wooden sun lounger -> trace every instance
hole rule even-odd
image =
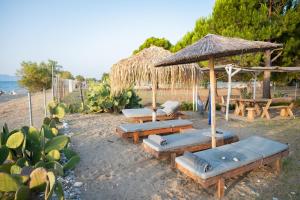
[[[185,129],[191,129],[192,127],[192,122],[187,120],[182,120],[180,119],[178,120],[159,121],[153,122],[148,122],[140,124],[123,124],[116,128],[116,132],[120,137],[125,138],[133,138],[134,143],[136,144],[139,142],[139,138],[155,134],[170,134],[180,132],[180,130]]]
[[[177,113],[173,113],[170,115],[162,115],[156,116],[156,120],[159,121],[169,120],[178,119],[186,119],[187,117],[186,115],[179,111],[175,112]],[[141,123],[148,122],[152,121],[152,116],[144,116],[142,117],[133,117],[129,118],[131,122],[137,123]]]
[[[229,170],[225,171],[224,172],[211,177],[206,178],[202,178],[197,174],[188,169],[188,168],[181,163],[177,161],[181,158],[180,157],[176,158],[176,167],[177,169],[200,184],[205,188],[207,188],[213,185],[216,185],[217,189],[216,195],[220,199],[224,196],[224,192],[225,180],[245,173],[251,171],[264,165],[266,165],[273,164],[277,175],[280,173],[281,169],[281,161],[283,157],[288,156],[289,152],[288,147],[284,148],[280,148],[278,152],[265,156],[261,156],[263,157],[247,164],[243,165],[239,167],[235,167]],[[258,149],[252,149],[250,150],[254,152],[256,151],[258,152],[262,146],[258,146]],[[212,150],[211,148],[210,150],[203,151],[200,153],[205,153]],[[237,143],[230,144],[228,145],[233,145],[239,143],[238,141]],[[227,145],[226,145],[222,147],[229,146]],[[279,143],[279,144],[284,145],[284,144]]]
[[[144,150],[149,153],[155,157],[159,159],[166,158],[170,158],[171,162],[171,167],[175,169],[175,160],[176,156],[180,156],[186,151],[193,152],[205,150],[211,148],[211,140],[209,136],[210,134],[210,129],[201,129],[203,130],[195,129],[186,129],[181,133],[175,134],[164,137],[168,143],[168,139],[176,140],[176,143],[182,141],[182,144],[179,144],[169,149],[163,146],[159,146],[158,144],[153,144],[162,149],[154,148],[149,139],[144,139],[143,146]],[[221,146],[227,144],[239,141],[239,137],[229,132],[225,132],[219,129],[218,131],[222,132],[227,135],[225,137],[217,137],[217,146]],[[185,137],[188,136],[189,138]],[[190,141],[187,140],[194,140]]]

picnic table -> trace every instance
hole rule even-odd
[[[235,103],[235,109],[234,114],[238,116],[245,116],[245,109],[248,107],[254,108],[257,116],[259,116],[260,115],[262,111],[262,107],[268,103],[269,99],[249,99],[235,98],[230,100]]]

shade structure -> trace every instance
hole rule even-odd
[[[214,69],[214,59],[223,57],[236,55],[240,54],[251,53],[281,48],[283,44],[277,44],[268,42],[256,41],[251,41],[238,38],[233,38],[221,36],[220,35],[208,34],[197,42],[183,49],[171,56],[155,64],[156,67],[162,66],[179,65],[177,64],[192,63],[207,60],[209,60],[210,75],[211,105],[211,123],[212,145],[213,148],[216,147],[216,123],[215,86],[216,79]]]
[[[199,76],[202,72],[198,64],[181,64],[174,67],[158,68],[154,68],[154,63],[155,63],[172,55],[170,51],[166,50],[161,47],[151,46],[151,47],[144,49],[138,53],[127,58],[121,60],[117,63],[112,66],[110,73],[111,88],[113,93],[116,93],[122,90],[131,86],[147,84],[152,84],[154,80],[157,84],[184,86],[189,86],[193,84],[195,78]],[[185,78],[189,76],[189,79]]]

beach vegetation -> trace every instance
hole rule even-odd
[[[65,79],[72,79],[73,81],[74,77],[71,72],[67,71],[61,71],[59,72],[60,78]]]
[[[91,112],[113,112],[117,113],[121,111],[122,109],[127,108],[134,108],[141,107],[140,103],[141,99],[136,93],[134,89],[130,88],[125,89],[120,92],[116,94],[112,94],[110,85],[109,80],[104,80],[100,83],[92,83],[89,87],[87,94],[88,107]]]
[[[54,191],[59,199],[63,199],[63,192],[61,183],[57,179],[58,176],[64,176],[65,172],[74,168],[81,158],[72,150],[67,145],[71,142],[69,137],[59,132],[59,129],[56,127],[57,123],[54,119],[45,118],[44,123],[39,131],[34,127],[23,126],[21,129],[10,131],[5,123],[0,136],[0,190],[1,198],[8,199],[30,199],[35,198],[43,192],[45,199],[50,199]]]
[[[85,79],[82,75],[78,75],[74,78],[78,81],[81,82],[85,81]]]

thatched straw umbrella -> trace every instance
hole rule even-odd
[[[215,136],[216,132],[216,118],[215,114],[216,110],[215,99],[215,87],[216,81],[214,69],[214,59],[217,58],[236,55],[238,54],[251,53],[270,50],[282,47],[282,44],[276,44],[268,42],[255,41],[251,41],[238,38],[234,38],[226,37],[221,36],[212,34],[208,34],[197,42],[181,50],[175,54],[155,64],[156,67],[162,66],[166,66],[197,62],[205,60],[209,60],[210,74],[211,105],[211,118],[212,148],[216,147],[216,140]]]
[[[141,85],[147,83],[152,83],[153,94],[155,94],[157,85],[164,84],[170,84],[174,89],[175,85],[180,86],[189,86],[194,85],[201,72],[201,70],[198,64],[185,64],[177,65],[174,67],[158,68],[154,68],[154,63],[155,63],[172,55],[171,52],[160,47],[151,46],[128,58],[122,60],[112,66],[110,74],[111,88],[113,93],[117,93],[121,91],[125,88],[136,85]],[[153,109],[156,110],[156,100],[154,95],[153,100]],[[185,77],[189,77],[188,79]]]

